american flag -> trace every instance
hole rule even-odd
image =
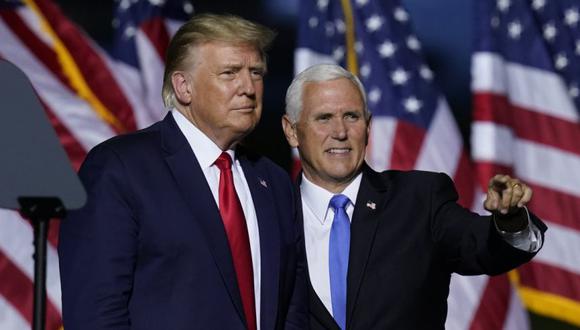
[[[471,162],[464,149],[464,144],[453,116],[435,83],[434,75],[424,61],[420,42],[413,32],[409,14],[399,1],[357,0],[301,0],[300,5],[298,35],[298,46],[295,53],[296,73],[316,63],[336,63],[359,75],[365,86],[372,116],[370,141],[366,160],[375,170],[394,169],[420,169],[447,173],[453,178],[460,195],[460,203],[482,213],[483,191],[476,183]],[[446,329],[499,329],[505,327],[513,329],[526,328],[528,324],[527,315],[516,296],[516,291],[512,288],[506,275],[491,278],[486,276],[463,277],[454,274],[451,285]],[[488,320],[497,320],[502,315],[500,323],[492,323]]]
[[[73,166],[78,168],[89,150],[98,143],[117,134],[144,127],[161,118],[165,111],[161,99],[161,87],[164,50],[171,35],[175,32],[179,20],[185,19],[194,11],[190,1],[117,1],[116,17],[113,23],[117,30],[115,50],[109,55],[93,42],[70,21],[63,14],[57,6],[49,0],[0,0],[0,58],[10,61],[24,71],[32,83],[61,142]],[[0,329],[12,330],[29,328],[32,321],[33,277],[33,235],[31,225],[16,212],[0,209]],[[58,240],[58,221],[53,221],[50,228],[47,256],[47,312],[46,329],[58,329],[62,327],[60,285],[56,247]]]
[[[481,185],[494,172],[512,173],[529,184],[535,190],[531,208],[548,223],[549,228],[544,247],[532,262],[521,267],[510,275],[511,282],[516,286],[525,306],[535,313],[580,327],[580,88],[580,2],[572,0],[486,0],[476,2],[476,39],[472,62],[472,84],[474,107],[472,133],[472,152]]]

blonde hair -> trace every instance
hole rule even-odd
[[[166,54],[162,93],[163,101],[166,108],[174,107],[176,104],[176,100],[171,81],[171,75],[176,71],[182,69],[186,62],[191,60],[192,56],[195,56],[195,47],[208,42],[215,41],[226,42],[234,44],[248,44],[254,46],[260,53],[265,63],[266,61],[266,52],[275,37],[276,33],[272,30],[266,27],[231,14],[224,15],[212,14],[201,14],[196,15],[180,27],[170,42]]]

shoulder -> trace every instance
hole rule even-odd
[[[437,182],[444,183],[452,183],[451,178],[447,174],[443,173],[433,172],[429,171],[413,170],[408,171],[394,170],[388,170],[381,172],[375,172],[371,170],[376,176],[382,180],[389,182],[395,183],[416,184],[437,183]]]

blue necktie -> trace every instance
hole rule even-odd
[[[329,247],[329,268],[332,308],[333,312],[333,317],[342,330],[346,328],[346,297],[348,264],[350,241],[350,222],[345,208],[350,201],[347,196],[339,194],[332,197],[330,205],[334,210],[334,217],[331,229]]]

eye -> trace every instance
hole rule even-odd
[[[251,71],[251,74],[254,79],[261,79],[263,78],[265,74],[264,70],[260,69],[255,69]]]
[[[317,116],[316,115],[315,119],[317,122],[321,122],[323,123],[327,122],[331,119],[332,115],[330,114],[321,114]]]
[[[344,117],[347,121],[354,122],[360,119],[361,115],[359,113],[353,112],[348,112],[346,113],[345,113]]]

